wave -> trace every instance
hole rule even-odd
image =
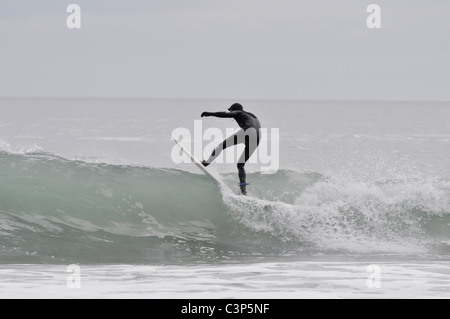
[[[247,197],[221,192],[208,177],[180,170],[96,163],[68,159],[34,148],[28,151],[14,152],[3,148],[0,152],[0,262],[146,262],[159,263],[225,259],[250,256],[297,255],[314,252],[340,253],[345,252],[370,253],[378,252],[427,253],[436,249],[441,254],[449,254],[450,206],[450,182],[439,178],[415,177],[368,181],[358,181],[349,177],[327,176],[316,172],[281,170],[273,175],[250,174],[248,180],[257,187],[249,186],[251,195]],[[237,190],[236,174],[225,174],[222,179],[231,187]]]

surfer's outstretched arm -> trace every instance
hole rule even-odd
[[[232,112],[203,112],[201,115],[201,117],[207,117],[209,116],[221,118],[235,118],[238,114],[239,112],[234,111]]]

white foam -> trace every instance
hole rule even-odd
[[[450,294],[450,275],[448,271],[450,265],[449,261],[431,262],[407,262],[373,261],[357,262],[326,262],[322,261],[261,263],[249,264],[186,266],[79,265],[80,274],[79,288],[70,289],[67,283],[73,273],[67,270],[67,265],[0,265],[0,298],[48,298],[134,298],[202,299],[247,298],[291,299],[308,298],[447,298]],[[372,273],[368,271],[370,264],[380,268],[379,288],[371,288],[367,282]]]
[[[378,182],[367,182],[335,177],[321,180],[302,191],[293,204],[276,201],[259,200],[251,197],[233,196],[224,196],[225,203],[230,209],[232,217],[252,230],[266,232],[284,241],[307,241],[322,249],[332,249],[370,253],[375,252],[424,253],[429,241],[422,227],[420,218],[413,212],[418,211],[422,214],[437,215],[442,216],[450,213],[450,187],[441,180],[429,178],[423,179],[409,179]]]
[[[27,155],[40,154],[45,153],[44,149],[36,144],[28,145],[20,147],[13,148],[9,143],[0,140],[0,153],[3,153],[17,155]]]

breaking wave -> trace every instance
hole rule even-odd
[[[125,263],[150,263],[205,262],[249,256],[287,256],[314,253],[363,253],[450,254],[450,181],[437,178],[414,176],[372,181],[334,176],[326,176],[316,172],[281,170],[273,175],[250,174],[248,180],[257,187],[249,186],[250,196],[246,197],[221,191],[207,176],[189,173],[181,170],[95,163],[66,159],[36,148],[15,153],[3,148],[0,153],[0,263],[78,262]],[[223,175],[224,182],[237,191],[237,174]]]

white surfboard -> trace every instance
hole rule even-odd
[[[181,149],[193,162],[195,164],[206,174],[213,179],[213,180],[219,187],[228,192],[233,193],[234,193],[221,179],[218,173],[216,173],[202,165],[202,163],[189,152],[180,142],[180,141],[173,137],[173,134],[171,137],[172,139]]]

